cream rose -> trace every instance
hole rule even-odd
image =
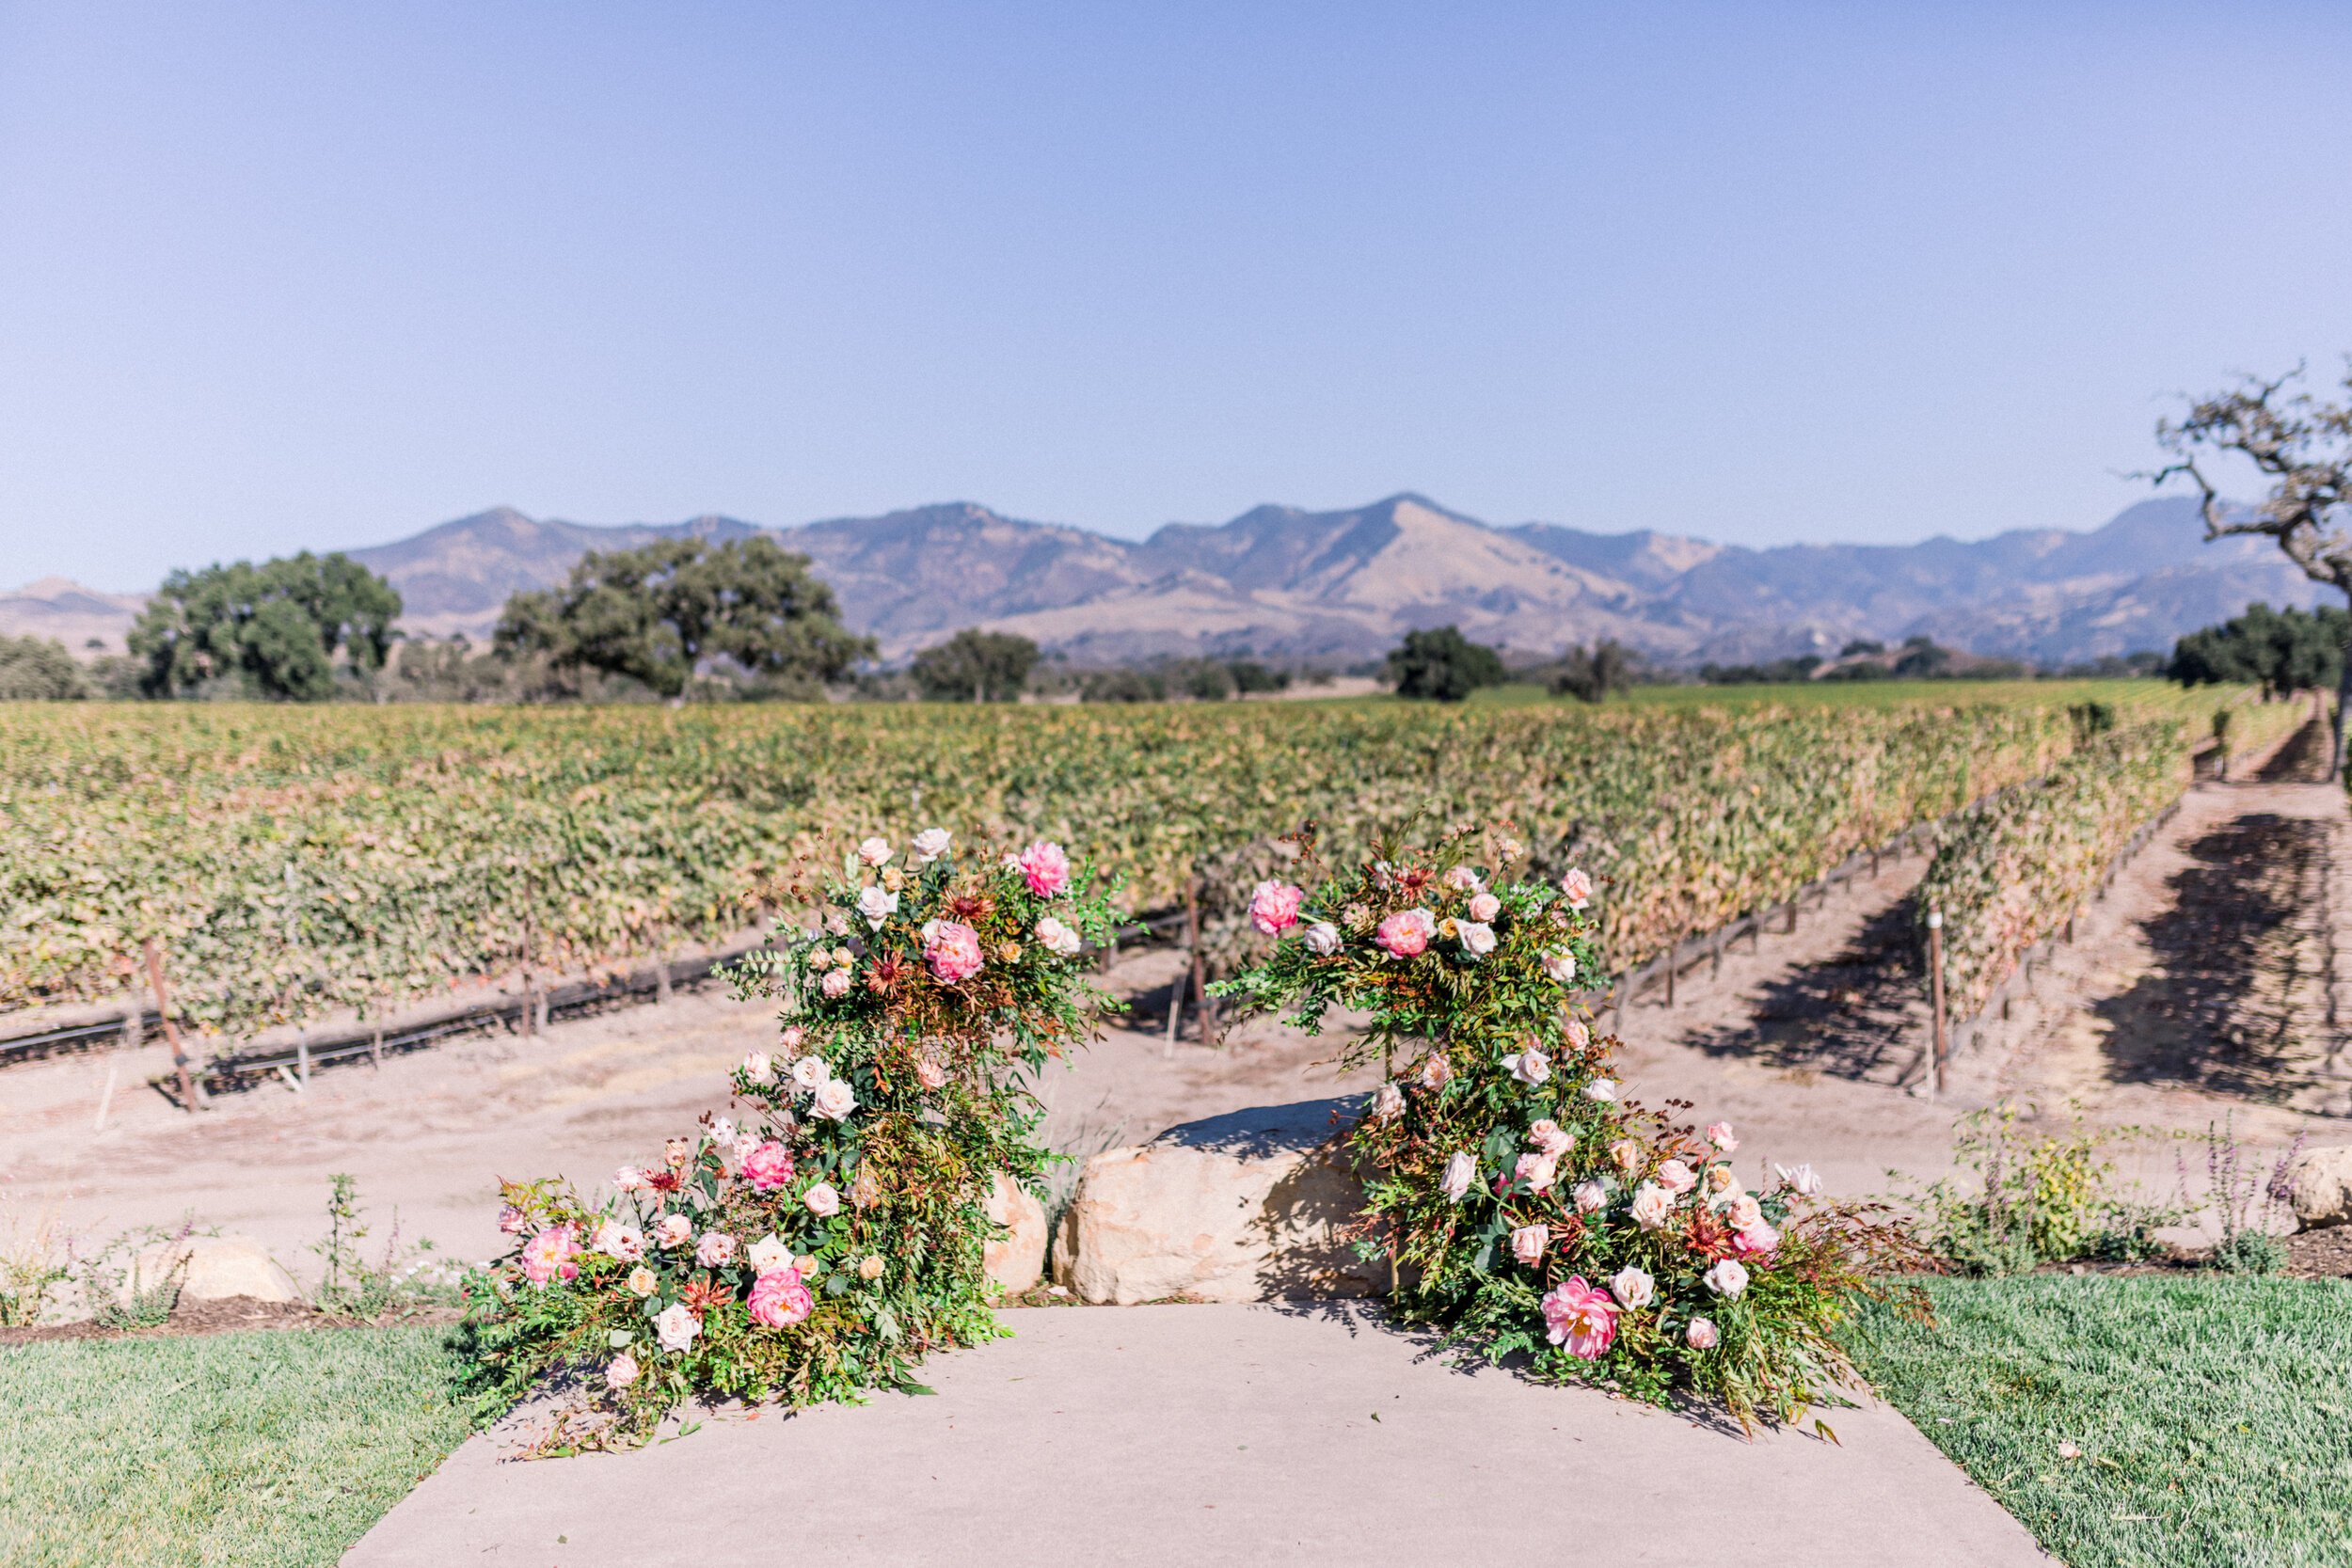
[[[1673,1196],[1667,1190],[1652,1182],[1644,1181],[1637,1190],[1630,1206],[1630,1212],[1637,1224],[1645,1228],[1660,1228],[1672,1217]]]
[[[1543,1223],[1516,1228],[1510,1234],[1510,1243],[1514,1258],[1522,1264],[1533,1267],[1540,1262],[1549,1237],[1549,1227]]]
[[[1629,1265],[1617,1272],[1611,1281],[1612,1293],[1622,1306],[1629,1309],[1637,1309],[1647,1307],[1654,1299],[1654,1277],[1637,1266]]]
[[[1450,1158],[1440,1187],[1449,1200],[1457,1203],[1461,1202],[1476,1179],[1476,1165],[1473,1157],[1467,1151],[1457,1151]]]

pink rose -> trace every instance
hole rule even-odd
[[[1581,1020],[1570,1020],[1565,1026],[1564,1033],[1570,1048],[1581,1053],[1589,1046],[1591,1036],[1590,1028]]]
[[[1480,892],[1469,901],[1469,913],[1474,922],[1490,923],[1499,915],[1502,907],[1501,900],[1491,893]]]
[[[795,1176],[795,1164],[790,1153],[783,1144],[771,1140],[755,1145],[742,1159],[742,1176],[755,1190],[764,1192],[785,1185]]]
[[[918,1083],[927,1090],[936,1090],[944,1087],[947,1080],[947,1069],[944,1052],[936,1045],[927,1045],[916,1053],[914,1065]]]
[[[534,1284],[545,1285],[557,1277],[568,1281],[577,1277],[580,1269],[574,1259],[577,1248],[570,1226],[557,1226],[541,1230],[525,1243],[521,1250],[520,1261],[523,1272]]]
[[[1248,909],[1250,919],[1259,930],[1269,936],[1278,936],[1296,924],[1305,895],[1300,887],[1267,879],[1258,884],[1253,891]]]
[[[1454,1076],[1449,1060],[1442,1053],[1431,1054],[1424,1062],[1418,1079],[1423,1087],[1433,1090],[1441,1088]]]
[[[754,1323],[771,1328],[788,1327],[809,1318],[816,1305],[814,1296],[794,1268],[758,1274],[747,1297],[749,1315]]]
[[[1764,1254],[1773,1251],[1780,1240],[1780,1232],[1769,1224],[1760,1221],[1755,1226],[1740,1228],[1735,1237],[1734,1245],[1740,1253]]]
[[[613,1358],[608,1365],[605,1374],[605,1384],[610,1390],[617,1391],[631,1386],[640,1375],[640,1368],[633,1357],[625,1352]]]
[[[1413,909],[1392,914],[1382,921],[1375,933],[1375,942],[1393,958],[1407,958],[1423,953],[1436,933],[1437,924],[1434,916],[1426,910]]]
[[[1552,1344],[1565,1346],[1571,1354],[1588,1360],[1597,1359],[1607,1351],[1613,1338],[1619,1308],[1608,1293],[1588,1284],[1581,1276],[1576,1276],[1543,1296],[1540,1306],[1548,1326],[1548,1338]]]
[[[1373,1119],[1382,1121],[1391,1120],[1405,1112],[1406,1102],[1403,1093],[1393,1082],[1384,1082],[1375,1093],[1368,1112]]]
[[[634,1263],[642,1258],[644,1250],[644,1239],[641,1231],[634,1227],[608,1219],[599,1226],[595,1242],[596,1249],[618,1260]]]
[[[1613,1296],[1626,1309],[1638,1309],[1647,1307],[1654,1299],[1654,1277],[1637,1266],[1628,1265],[1620,1270],[1611,1280],[1611,1291]]]
[[[511,1205],[501,1206],[498,1221],[499,1227],[502,1233],[512,1235],[520,1234],[528,1227],[529,1219],[522,1210]]]
[[[1656,1173],[1655,1180],[1677,1196],[1687,1193],[1696,1184],[1696,1177],[1688,1164],[1679,1160],[1671,1160],[1662,1164]]]
[[[644,1171],[633,1165],[623,1165],[615,1170],[613,1183],[618,1191],[628,1192],[644,1189],[646,1180]]]
[[[847,970],[835,969],[826,974],[820,983],[820,991],[828,999],[838,1000],[849,992],[851,983],[850,977]]]
[[[1685,1335],[1686,1342],[1692,1350],[1705,1351],[1714,1349],[1719,1342],[1717,1327],[1710,1320],[1698,1316],[1690,1321]]]
[[[1542,1118],[1531,1125],[1529,1138],[1543,1154],[1556,1161],[1565,1155],[1574,1144],[1575,1135],[1572,1132],[1563,1129],[1551,1118]]]
[[[1729,1220],[1736,1229],[1749,1229],[1764,1223],[1759,1202],[1752,1195],[1742,1192],[1727,1205]]]
[[[1544,1193],[1551,1187],[1556,1177],[1556,1160],[1543,1153],[1523,1153],[1517,1158],[1514,1172],[1514,1180],[1526,1184],[1532,1193]]]
[[[1448,1162],[1442,1183],[1442,1190],[1449,1200],[1457,1203],[1462,1201],[1476,1178],[1476,1166],[1472,1156],[1468,1151],[1455,1151]]]
[[[1576,1206],[1581,1212],[1588,1213],[1597,1212],[1604,1206],[1607,1200],[1607,1190],[1599,1181],[1589,1180],[1580,1183],[1574,1188],[1572,1196]]]
[[[1703,1275],[1703,1282],[1716,1293],[1730,1297],[1740,1295],[1750,1284],[1750,1276],[1745,1267],[1733,1259],[1726,1258],[1719,1260]]]
[[[1673,1196],[1667,1190],[1645,1180],[1637,1190],[1630,1205],[1630,1212],[1637,1224],[1645,1228],[1658,1229],[1666,1224],[1672,1213]]]
[[[1705,1128],[1705,1137],[1720,1151],[1726,1154],[1734,1152],[1740,1145],[1730,1124],[1725,1121],[1717,1121]]]
[[[1511,1232],[1510,1241],[1513,1255],[1520,1263],[1533,1267],[1540,1262],[1549,1237],[1549,1227],[1543,1223],[1517,1228]]]
[[[1455,865],[1445,874],[1444,881],[1448,887],[1460,891],[1476,891],[1483,888],[1484,882],[1478,872],[1472,867],[1466,865]]]
[[[979,973],[984,962],[979,936],[971,927],[956,921],[928,922],[924,931],[924,958],[935,976],[944,983],[957,984]]]
[[[1041,842],[1032,845],[1019,855],[1016,863],[1033,895],[1041,897],[1052,897],[1063,892],[1070,883],[1070,866],[1067,855],[1059,846],[1049,842]]]
[[[811,1212],[820,1217],[830,1217],[838,1212],[840,1205],[839,1193],[829,1183],[819,1182],[813,1185],[803,1194],[802,1201]]]
[[[736,1249],[736,1239],[730,1234],[716,1230],[706,1230],[699,1240],[695,1253],[696,1260],[701,1266],[708,1268],[723,1268],[733,1260]]]
[[[681,1213],[666,1213],[655,1225],[655,1238],[657,1245],[665,1248],[682,1247],[692,1236],[692,1226],[690,1217]]]
[[[1565,874],[1560,884],[1571,909],[1582,910],[1590,899],[1593,889],[1592,879],[1581,868],[1574,868]]]

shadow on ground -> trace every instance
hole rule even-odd
[[[1841,952],[1827,960],[1796,968],[1761,987],[1755,1008],[1743,1022],[1693,1036],[1688,1042],[1710,1055],[1745,1057],[1784,1069],[1883,1084],[1900,1081],[1917,1062],[1926,1010],[1922,996],[1924,974],[1914,906],[1906,897],[1868,920]]]

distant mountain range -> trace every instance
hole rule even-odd
[[[1540,522],[1495,528],[1408,493],[1353,510],[1319,513],[1264,505],[1219,526],[1169,524],[1139,543],[1009,517],[963,502],[773,530],[717,515],[673,524],[602,527],[532,518],[504,506],[441,525],[398,543],[348,551],[400,588],[411,633],[485,639],[511,592],[558,582],[582,552],[686,534],[722,540],[767,532],[807,556],[842,599],[846,619],[896,659],[968,625],[1017,632],[1084,663],[1200,652],[1342,663],[1378,656],[1406,629],[1447,624],[1530,657],[1609,636],[1677,665],[1833,651],[1856,636],[1891,641],[1920,632],[1973,652],[2060,663],[2154,647],[2238,611],[2251,600],[2311,605],[2318,593],[2264,540],[2205,542],[2193,499],[2145,500],[2093,531],[2017,531],[1970,544],[1941,537],[1910,546],[1794,546],[1757,550],[1649,531],[1604,535]],[[0,629],[119,641],[138,601],[51,579],[0,601]],[[112,635],[86,628],[110,611]]]

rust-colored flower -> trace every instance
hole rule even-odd
[[[1684,1228],[1684,1240],[1692,1251],[1711,1261],[1734,1256],[1738,1233],[1726,1221],[1703,1207],[1693,1212]]]
[[[868,965],[865,979],[866,988],[877,995],[889,996],[912,974],[914,968],[897,954],[887,954]]]
[[[695,1280],[688,1283],[681,1292],[681,1299],[699,1315],[734,1300],[733,1288],[714,1282]]]
[[[976,926],[993,915],[995,907],[993,898],[984,893],[957,894],[946,900],[948,911],[960,922]]]

